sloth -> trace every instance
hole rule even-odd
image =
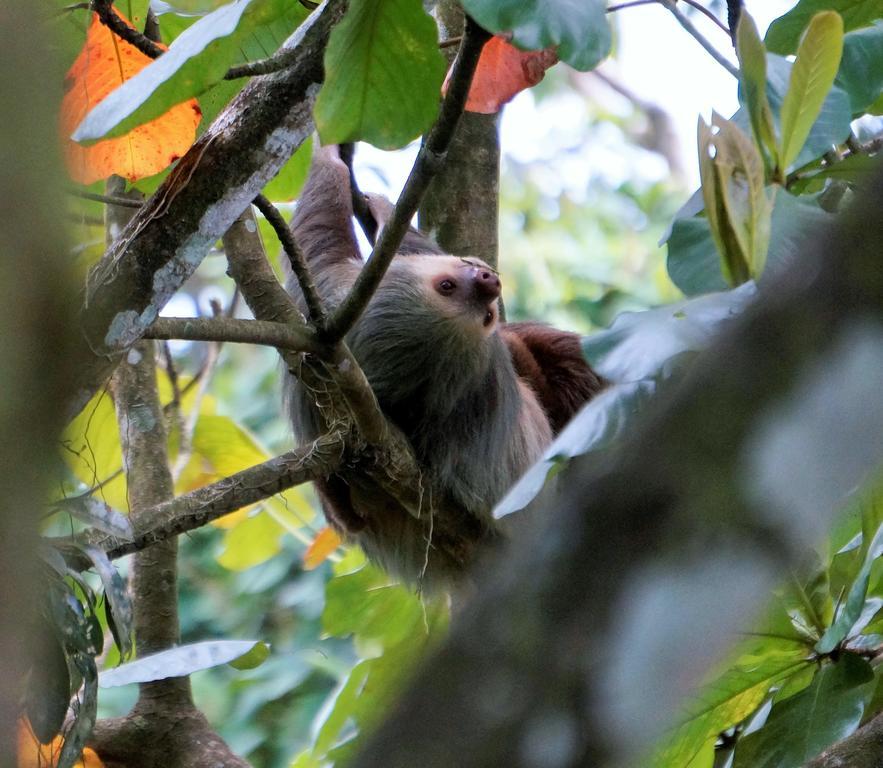
[[[578,336],[537,323],[501,323],[499,303],[502,283],[496,271],[479,259],[446,254],[412,227],[364,313],[345,339],[373,389],[383,413],[410,441],[422,472],[424,507],[418,520],[353,468],[316,481],[316,489],[329,524],[346,538],[359,544],[370,558],[395,576],[424,585],[456,583],[468,572],[478,553],[500,536],[491,510],[523,472],[534,463],[574,413],[603,387],[603,382],[582,357]],[[349,170],[335,145],[317,149],[291,225],[324,305],[330,309],[346,297],[364,264],[355,238]],[[303,442],[315,439],[326,429],[311,392],[289,372],[285,386],[289,412],[296,437]],[[371,196],[368,203],[379,227],[393,206],[383,198]],[[286,286],[304,313],[308,312],[297,281],[290,276]]]

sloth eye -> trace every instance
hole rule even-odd
[[[444,279],[438,283],[437,289],[441,294],[446,295],[450,295],[455,290],[456,286],[453,280],[448,279]]]

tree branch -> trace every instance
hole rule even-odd
[[[248,84],[179,162],[166,181],[146,203],[92,271],[80,317],[82,334],[77,352],[77,372],[69,416],[75,414],[101,386],[129,346],[153,323],[162,307],[192,273],[208,251],[313,130],[311,109],[323,77],[322,56],[331,26],[343,15],[345,0],[329,0],[300,26],[283,46],[297,51],[294,67]]]
[[[145,55],[152,59],[156,59],[163,54],[165,49],[128,24],[117,14],[112,5],[112,0],[92,0],[91,7],[105,26],[122,39],[135,47]]]
[[[490,35],[469,18],[463,40],[453,71],[447,95],[443,101],[439,117],[420,149],[416,160],[390,218],[383,229],[369,260],[359,275],[351,291],[330,319],[324,337],[331,340],[342,339],[361,315],[376,290],[405,235],[429,183],[441,166],[464,107],[473,75],[482,49]]]
[[[259,502],[292,487],[332,474],[340,465],[345,455],[345,440],[341,434],[323,436],[310,445],[288,452],[191,492],[161,503],[145,510],[153,522],[143,530],[139,530],[131,541],[116,538],[94,530],[85,532],[77,538],[101,547],[113,559],[140,551],[195,529],[248,505]],[[72,548],[66,538],[56,538],[49,540],[61,550],[70,565],[81,570],[92,567],[90,562],[79,549]]]
[[[172,339],[257,344],[295,352],[319,352],[321,347],[316,338],[314,331],[306,326],[293,326],[277,322],[252,320],[223,317],[201,318],[182,318],[160,317],[145,331],[145,338],[168,340]]]
[[[705,49],[708,54],[735,78],[739,80],[739,70],[731,63],[719,52],[714,47],[698,30],[689,18],[682,13],[677,7],[676,0],[658,0],[662,5],[672,13],[680,25]]]
[[[290,228],[273,204],[262,194],[255,198],[254,203],[274,230],[289,260],[293,272],[304,296],[312,324],[321,332],[326,322],[326,315],[312,278],[304,256],[298,245]]]
[[[329,428],[351,433],[354,425],[357,432],[350,437],[349,450],[353,457],[352,461],[363,466],[365,474],[376,482],[414,516],[419,516],[422,504],[421,475],[410,445],[403,435],[386,420],[361,369],[344,343],[324,343],[322,353],[306,356],[283,350],[279,352],[288,369],[310,389]],[[299,312],[270,269],[256,227],[248,227],[249,211],[224,235],[224,244],[230,265],[229,272],[240,287],[244,298],[255,316],[264,320],[279,322],[302,322]]]

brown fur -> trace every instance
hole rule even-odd
[[[504,324],[500,331],[509,349],[517,373],[531,385],[548,417],[553,433],[557,435],[581,407],[604,387],[604,381],[587,363],[582,354],[579,335],[559,330],[537,322],[518,322]]]

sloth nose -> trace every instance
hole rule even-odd
[[[475,283],[476,291],[480,297],[490,299],[496,299],[501,294],[501,282],[498,276],[493,272],[487,269],[480,268],[476,270],[474,279]]]

